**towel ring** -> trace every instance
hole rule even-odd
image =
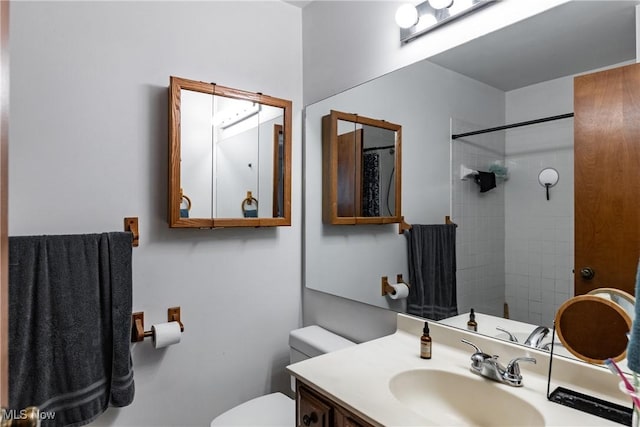
[[[252,196],[252,192],[248,190],[247,195],[247,197],[242,201],[241,206],[242,212],[244,217],[245,216],[246,217],[247,210],[246,206],[250,206],[255,202],[256,207],[255,211],[257,212],[258,208],[258,200]]]
[[[183,193],[182,188],[180,193],[181,197],[181,201],[184,200],[187,202],[187,210],[190,211],[192,206],[192,203],[190,198]]]

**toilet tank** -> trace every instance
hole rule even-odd
[[[303,360],[351,346],[356,345],[356,343],[346,339],[316,325],[313,325],[291,331],[289,336],[290,358],[290,363],[295,363]]]

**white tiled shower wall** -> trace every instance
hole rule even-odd
[[[509,305],[509,318],[533,324],[551,326],[558,307],[573,294],[574,235],[573,210],[573,119],[563,119],[554,121],[459,139],[452,143],[453,202],[452,211],[456,221],[461,225],[458,231],[458,294],[460,311],[465,312],[473,305],[476,310],[501,316],[504,301]],[[573,78],[568,76],[506,93],[506,123],[512,123],[571,112],[573,108]],[[460,162],[473,169],[488,170],[488,166],[495,160],[503,161],[509,172],[507,181],[498,181],[497,188],[481,195],[474,181],[460,181]],[[560,176],[556,186],[550,189],[550,201],[546,200],[545,188],[538,183],[538,174],[546,167],[556,168]],[[452,132],[458,133],[487,127],[452,120]]]
[[[574,236],[573,169],[573,119],[569,118],[509,130],[506,134],[506,162],[511,172],[505,195],[506,300],[510,307],[511,318],[533,324],[552,326],[556,311],[561,304],[573,295]],[[506,93],[506,122],[511,123],[573,112],[573,75],[514,90]],[[550,189],[550,201],[546,200],[545,188],[538,183],[538,174],[546,167],[555,168],[559,174],[559,180],[556,186]]]
[[[506,137],[506,163],[510,171],[510,177],[505,190],[505,294],[512,319],[551,327],[557,308],[573,294],[574,234],[573,179],[573,119],[562,120],[510,130]],[[539,172],[549,166],[559,172],[559,181],[550,191],[550,200],[546,200],[546,190],[538,181]]]
[[[501,180],[497,180],[497,187],[485,193],[480,193],[480,187],[470,178],[462,180],[460,174],[460,164],[474,170],[488,171],[491,164],[495,162],[503,163],[505,152],[505,142],[504,133],[499,132],[457,139],[451,142],[452,154],[452,219],[458,226],[456,237],[457,265],[457,292],[459,313],[463,313],[472,308],[479,312],[502,316],[505,296],[505,186]],[[486,126],[472,124],[456,119],[452,119],[452,133],[455,134],[480,129]]]
[[[502,316],[504,301],[509,305],[509,318],[533,324],[551,326],[557,309],[573,292],[573,120],[567,119],[553,122],[457,139],[452,144],[452,220],[458,224],[457,237],[457,287],[459,312],[464,313],[472,307],[479,312]],[[470,169],[488,171],[493,162],[506,165],[509,171],[508,180],[497,179],[497,187],[485,193],[480,193],[479,188],[472,178],[461,180],[460,171],[461,163]],[[538,172],[547,167],[553,167],[559,172],[560,178],[557,185],[550,190],[550,201],[546,200],[545,188],[538,183]],[[454,119],[452,125],[452,134],[480,129],[487,126],[473,125]]]

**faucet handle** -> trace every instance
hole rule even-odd
[[[496,327],[496,330],[498,330],[507,334],[510,342],[513,342],[518,343],[518,341],[517,339],[512,333],[505,329],[501,327]]]
[[[465,339],[461,339],[461,343],[462,342],[471,346],[475,349],[477,353],[483,353],[483,352],[478,346],[471,342]]]
[[[531,357],[518,357],[511,360],[507,366],[506,371],[510,378],[515,379],[521,379],[520,367],[518,362],[528,362],[536,364],[536,359]]]
[[[478,346],[471,342],[465,339],[461,339],[461,343],[462,342],[471,346],[476,350],[471,356],[472,367],[477,370],[481,369],[482,365],[485,360],[493,358],[491,356],[483,352]]]

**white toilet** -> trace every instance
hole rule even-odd
[[[295,401],[282,393],[277,392],[258,397],[234,407],[215,418],[211,423],[210,427],[237,426],[250,426],[255,427],[266,426],[291,427],[295,426]],[[295,363],[313,357],[354,345],[355,343],[332,333],[318,326],[310,326],[291,331],[289,336],[290,356],[290,362]],[[294,381],[292,377],[292,389],[295,390]]]

